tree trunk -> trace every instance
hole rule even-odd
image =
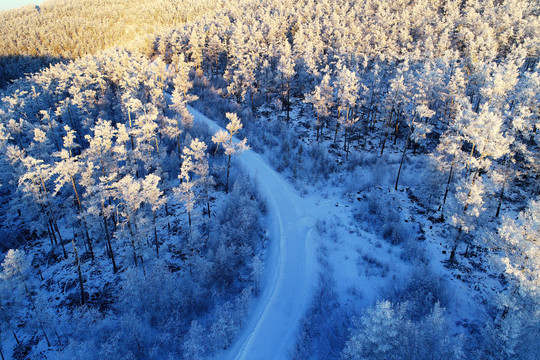
[[[91,240],[89,234],[87,225],[83,216],[83,219],[82,220],[85,233],[86,241],[88,245],[88,246],[92,261],[94,261],[94,254]]]
[[[44,328],[43,324],[40,319],[40,327],[43,333],[46,340],[47,344],[50,349],[51,345],[51,344],[47,334]]]
[[[102,216],[107,238],[108,247],[113,266],[113,272],[117,274],[117,268],[115,260],[114,253],[112,247],[111,239],[110,235],[106,218],[104,214],[102,212]],[[102,210],[104,209],[104,205],[102,202]]]
[[[132,229],[130,220],[128,215],[127,219],[128,221],[128,229],[129,227],[131,241],[133,252],[134,262],[136,268],[138,263],[137,260],[137,255],[136,251],[135,242],[133,231]]]
[[[286,103],[286,120],[288,124],[290,121],[290,78],[287,83]]]
[[[77,202],[79,211],[82,213],[82,206],[78,192],[76,186],[73,176],[70,176],[71,181],[74,192],[74,193],[76,197]]]
[[[336,126],[334,138],[334,144],[336,144],[337,140],[337,135],[339,128],[339,120],[336,120]]]
[[[191,213],[192,212],[188,211],[188,219],[189,229],[189,233],[191,236],[192,226]]]
[[[385,144],[387,139],[386,136],[385,136],[382,143],[381,151],[380,155],[382,156],[385,148]]]
[[[395,190],[397,191],[398,185],[399,180],[402,167],[403,164],[406,151],[409,145],[410,139],[410,132],[403,150],[402,156],[396,180],[395,186]]]
[[[457,263],[456,258],[456,253],[459,242],[460,237],[462,230],[461,225],[458,230],[458,233],[456,237],[455,242],[452,248],[449,259],[449,263],[452,265],[456,264]]]
[[[457,242],[456,243],[453,247],[450,254],[449,263],[452,265],[456,263],[456,254],[457,246]]]
[[[135,267],[137,267],[138,266],[136,250],[135,243],[133,236],[131,236],[131,241],[133,253],[134,263]]]
[[[54,234],[54,230],[56,230],[59,239],[62,246],[63,248],[63,242],[62,237],[58,228],[57,224],[52,207],[51,203],[48,201],[47,196],[47,190],[42,176],[40,172],[39,176],[44,197],[46,201],[49,208],[50,213],[50,217],[49,218],[51,222],[51,225],[55,225],[52,228]],[[67,256],[64,249],[65,258],[66,257],[67,259]]]
[[[229,175],[230,171],[231,155],[229,155],[228,158],[227,170],[226,185],[226,194],[228,194],[229,186]]]
[[[320,138],[320,117],[318,113],[317,115],[316,132],[316,141],[319,142]]]
[[[504,198],[504,193],[506,182],[506,180],[504,184],[503,184],[499,198],[499,201],[495,217],[497,218],[499,217],[502,204],[503,196]]]
[[[52,216],[52,208],[49,203],[52,219],[50,225],[54,236],[54,232],[55,230],[58,236],[58,239],[60,243],[64,254],[64,258],[68,259],[67,258],[67,255],[63,241],[63,240],[56,222],[56,221],[53,214]],[[55,237],[55,242],[56,240],[56,235]]]
[[[60,346],[63,346],[63,344],[59,335],[56,329],[54,331],[57,338],[58,342]]]
[[[52,223],[52,221],[49,217],[48,221],[48,225],[49,225],[47,230],[48,230],[50,235],[52,235],[51,239],[51,243],[52,245],[57,244],[57,241],[56,236],[54,232],[54,229]],[[53,240],[54,242],[54,243],[52,242]]]
[[[4,319],[10,331],[11,331],[14,338],[18,346],[20,343],[20,342],[15,332],[11,326],[10,322],[8,318],[4,308],[0,306],[0,310],[1,309],[4,316]]]
[[[17,344],[18,344],[19,346],[20,342],[14,330],[11,330],[14,338],[15,339]]]
[[[343,144],[343,151],[345,151],[345,158],[346,160],[349,156],[349,153],[347,151],[347,136],[349,132],[349,128],[347,126],[343,128],[344,133]]]
[[[155,239],[156,252],[158,259],[159,257],[159,246],[157,234],[156,219],[156,217],[155,210],[152,210],[153,216],[154,235]]]
[[[347,149],[347,142],[348,138],[347,140],[348,132],[348,127],[344,127],[344,141],[343,150],[346,151]]]
[[[504,195],[504,193],[507,181],[507,173],[505,173],[503,184],[501,190],[500,196],[499,197],[499,201],[495,217],[497,218],[499,217],[503,199]],[[503,163],[506,163],[506,154],[503,161]]]
[[[471,186],[474,186],[476,180],[480,170],[478,167],[474,174],[472,179]],[[464,212],[466,212],[468,208],[469,203],[466,203],[464,207],[463,213]],[[472,192],[472,187],[467,194],[467,199],[469,198]]]
[[[169,218],[168,204],[166,202],[165,204],[165,210],[166,216],[168,220],[167,221],[168,230],[170,233],[171,229]]]
[[[470,159],[467,163],[465,178],[467,178],[469,176],[470,164]],[[475,145],[474,143],[473,143],[470,155],[469,157],[472,158],[474,153]]]
[[[453,173],[453,170],[455,162],[455,155],[454,153],[453,157],[449,174],[446,187],[445,192],[443,199],[443,207],[446,201],[449,190],[449,188],[451,181]]]
[[[449,190],[449,188],[451,181],[453,173],[453,170],[455,162],[455,154],[453,155],[453,159],[452,161],[449,175],[443,199],[443,201],[441,209],[440,219],[443,220],[444,218],[444,210],[445,204]]]
[[[85,301],[84,290],[83,278],[80,263],[80,261],[77,249],[75,245],[74,240],[72,240],[72,245],[74,250],[77,263],[78,274],[80,286],[81,298],[81,305],[84,305]]]

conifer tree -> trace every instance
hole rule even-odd
[[[354,115],[358,95],[359,85],[357,75],[352,71],[348,69],[346,65],[340,62],[336,65],[337,69],[337,73],[336,80],[334,85],[337,90],[338,118],[335,131],[334,142],[337,142],[337,135],[340,123],[344,128],[344,150],[347,150],[348,132],[349,134],[350,129],[358,119]]]
[[[55,189],[55,193],[58,193],[65,184],[69,182],[71,185],[76,202],[78,212],[84,228],[85,237],[92,259],[94,259],[94,255],[93,248],[88,229],[88,225],[84,216],[84,211],[75,178],[80,172],[80,155],[73,155],[73,150],[79,146],[75,141],[75,131],[71,129],[66,124],[65,128],[66,134],[63,139],[63,147],[61,151],[53,154],[61,159],[56,162],[54,172],[58,175],[55,180],[56,185]]]
[[[160,177],[154,174],[148,174],[141,184],[141,197],[143,202],[149,205],[152,211],[152,218],[154,234],[154,238],[156,250],[156,253],[159,257],[159,244],[157,232],[156,219],[156,213],[165,203],[167,199],[163,196],[163,192],[159,189],[158,185],[161,180]]]
[[[181,122],[184,128],[191,128],[193,121],[193,117],[187,109],[187,104],[198,99],[197,95],[188,94],[189,90],[193,87],[193,83],[189,79],[189,73],[193,63],[187,63],[184,59],[184,55],[180,54],[175,64],[176,70],[176,74],[173,80],[174,88],[172,95],[172,103],[171,108],[179,114]]]
[[[312,104],[314,108],[317,115],[316,126],[316,140],[319,141],[321,137],[322,139],[323,119],[330,115],[330,110],[334,104],[333,103],[333,89],[330,84],[330,75],[327,68],[325,73],[322,79],[320,84],[315,87],[314,91],[310,94],[305,94],[305,102]]]
[[[287,124],[290,120],[291,101],[290,99],[291,91],[292,79],[295,74],[295,68],[294,60],[292,56],[292,52],[291,47],[287,39],[281,49],[282,52],[280,56],[278,66],[277,68],[278,72],[281,76],[281,83],[282,103],[286,111],[286,118]]]
[[[245,137],[242,141],[237,141],[234,137],[236,133],[242,129],[242,125],[240,120],[235,113],[226,113],[226,117],[230,120],[226,127],[227,131],[220,130],[212,137],[212,141],[217,144],[222,144],[223,148],[224,146],[225,153],[228,157],[227,167],[226,188],[226,193],[228,193],[229,187],[229,175],[232,155],[238,155],[245,151],[249,149],[249,146],[246,144],[247,140]]]

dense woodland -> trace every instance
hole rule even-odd
[[[405,248],[405,259],[420,269],[431,261],[415,252],[399,207],[381,194],[404,191],[426,219],[447,231],[447,237],[430,240],[447,248],[444,265],[463,281],[470,273],[493,271],[499,291],[477,292],[484,313],[472,324],[457,331],[444,310],[451,300],[435,274],[419,270],[405,288],[354,314],[354,323],[348,323],[331,286],[338,280],[323,276],[310,313],[305,317],[294,358],[377,359],[538,358],[540,329],[540,52],[540,5],[535,1],[378,1],[243,1],[210,11],[210,5],[201,5],[193,14],[207,13],[192,21],[174,1],[155,2],[149,12],[143,5],[72,0],[46,2],[42,7],[17,10],[16,22],[43,16],[43,27],[2,26],[2,32],[22,42],[7,42],[3,51],[10,56],[46,56],[77,60],[55,65],[13,82],[2,90],[0,111],[1,249],[6,253],[0,280],[0,345],[2,356],[66,358],[205,358],[230,344],[257,292],[264,261],[264,207],[251,180],[235,165],[234,157],[251,146],[306,193],[313,187],[346,187],[364,200],[356,209],[356,219],[391,245]],[[148,14],[136,26],[155,40],[151,52],[119,47],[99,52],[104,48],[136,39],[125,27],[142,13]],[[192,120],[187,103],[220,121],[227,130],[214,134]],[[85,31],[85,40],[64,30],[73,11],[81,15],[80,28],[94,27],[100,36]],[[173,29],[151,32],[176,22],[184,23]],[[107,16],[98,15],[87,3],[96,4]],[[95,21],[112,32],[102,35]],[[50,40],[39,42],[40,28]],[[116,5],[121,23],[111,16]],[[117,21],[123,31],[105,24]],[[249,140],[233,143],[232,135]]]
[[[30,5],[0,13],[0,35],[3,40],[0,44],[0,86],[24,73],[32,73],[60,61],[65,62],[98,52],[119,45],[151,55],[154,47],[155,34],[165,28],[169,28],[194,19],[203,14],[224,5],[223,1],[143,1],[109,0],[100,1],[90,0],[49,0],[38,6]]]

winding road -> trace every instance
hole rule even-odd
[[[261,196],[267,205],[269,213],[269,233],[270,239],[267,257],[265,261],[265,275],[261,282],[262,291],[259,297],[255,299],[254,304],[243,327],[237,335],[230,348],[216,355],[216,359],[239,359],[253,360],[276,359],[289,359],[296,340],[296,336],[300,321],[310,302],[316,278],[316,265],[313,242],[311,236],[314,220],[309,214],[309,206],[297,193],[290,183],[271,168],[261,156],[250,149],[239,156],[240,164],[256,181]],[[190,106],[189,109],[196,121],[206,123],[213,134],[221,128],[217,124]]]

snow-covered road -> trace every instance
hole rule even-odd
[[[229,349],[217,355],[218,359],[244,359],[248,360],[271,359],[289,359],[295,342],[299,323],[311,299],[311,294],[316,278],[316,263],[311,233],[314,221],[309,214],[309,206],[286,180],[272,169],[261,156],[250,150],[243,153],[239,158],[241,164],[255,180],[261,195],[268,207],[270,223],[269,228],[270,244],[265,262],[266,272],[261,284],[262,290],[260,296],[256,299],[246,322]],[[220,129],[218,125],[196,110],[190,107],[189,109],[196,121],[205,122],[213,133]]]

